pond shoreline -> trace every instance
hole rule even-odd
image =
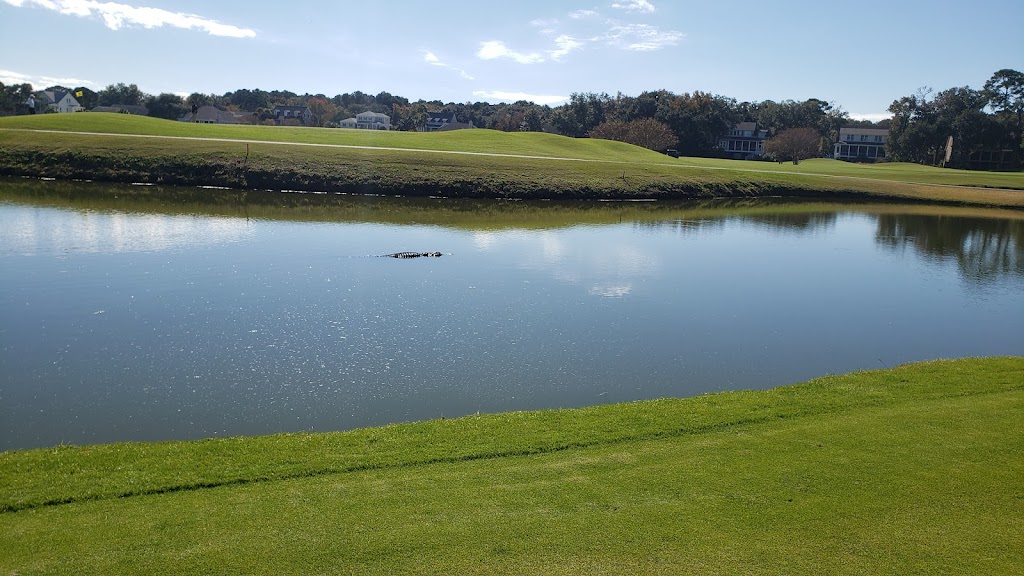
[[[948,178],[929,172],[924,182],[909,176],[913,168],[893,176],[890,170],[872,167],[852,170],[846,165],[822,164],[805,172],[804,164],[785,169],[758,162],[715,163],[704,159],[672,159],[644,150],[594,149],[602,144],[561,138],[552,143],[537,139],[536,146],[547,145],[543,153],[502,149],[516,141],[496,137],[483,145],[423,141],[418,149],[386,146],[387,142],[371,145],[331,144],[312,141],[261,141],[177,135],[46,131],[0,129],[0,176],[120,183],[308,193],[485,199],[560,200],[686,200],[781,197],[806,199],[923,202],[956,206],[979,206],[1024,209],[1024,190],[1017,189],[1015,179],[982,174],[979,178],[952,174]],[[172,129],[159,124],[148,127],[165,131]]]

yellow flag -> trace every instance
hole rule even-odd
[[[76,91],[75,94],[76,97],[82,97],[83,95],[83,91],[79,90],[80,91]]]

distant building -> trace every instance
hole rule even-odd
[[[85,110],[70,91],[62,91],[58,92],[52,91],[42,91],[39,95],[45,110],[61,113],[66,113],[79,112]]]
[[[742,122],[735,125],[733,129],[726,135],[720,138],[718,146],[729,158],[750,160],[759,159],[764,156],[764,146],[768,138],[768,130],[758,129],[756,122]]]
[[[240,124],[244,122],[245,117],[250,117],[251,113],[232,112],[219,109],[213,106],[200,106],[195,113],[188,113],[183,116],[179,120],[183,122],[210,124]]]
[[[459,123],[454,112],[427,112],[427,117],[421,131],[429,132],[454,130],[475,128],[472,122]]]
[[[888,135],[888,129],[864,128],[840,128],[839,142],[835,143],[833,157],[837,159],[851,161],[875,161],[886,158],[886,151],[885,147]]]
[[[314,116],[311,110],[306,106],[298,106],[278,105],[273,108],[272,114],[275,120],[279,123],[283,120],[288,119],[297,119],[305,125],[311,124]]]
[[[148,115],[148,110],[145,106],[137,105],[112,105],[108,106],[96,106],[90,111],[95,112],[122,113],[144,116]]]
[[[391,130],[391,120],[389,116],[384,114],[367,111],[357,115],[356,117],[343,120],[339,123],[341,128],[378,130]]]

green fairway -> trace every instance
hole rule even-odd
[[[800,165],[673,157],[614,141],[569,138],[544,133],[510,133],[482,130],[423,133],[329,129],[189,124],[121,114],[81,113],[0,118],[0,174],[180,185],[207,185],[243,189],[295,190],[428,196],[570,199],[689,198],[780,196],[894,199],[1005,207],[1024,207],[1024,173],[1001,173],[949,170],[906,164],[859,165],[824,159],[807,160]]]
[[[245,439],[54,448],[0,454],[0,478],[5,512],[0,513],[0,570],[4,573],[135,573],[516,574],[959,573],[1010,574],[1024,563],[1024,439],[1020,424],[1024,406],[1024,357],[929,362],[817,380],[763,392],[740,392],[571,410],[477,416],[330,434],[297,434]]]

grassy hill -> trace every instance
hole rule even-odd
[[[1024,410],[1024,357],[929,362],[826,378],[783,388],[567,410],[477,416],[328,434],[298,434],[200,441],[72,447],[0,453],[0,573],[120,573],[547,574],[1014,573],[1024,562],[1024,448],[1019,424]]]
[[[508,133],[485,130],[420,133],[304,128],[189,124],[120,114],[86,113],[0,118],[0,174],[182,185],[205,185],[244,189],[293,190],[425,196],[573,199],[696,198],[776,196],[896,199],[1024,208],[1024,174],[959,171],[904,164],[859,165],[824,159],[808,160],[798,165],[694,158],[675,159],[624,143],[533,133]]]

